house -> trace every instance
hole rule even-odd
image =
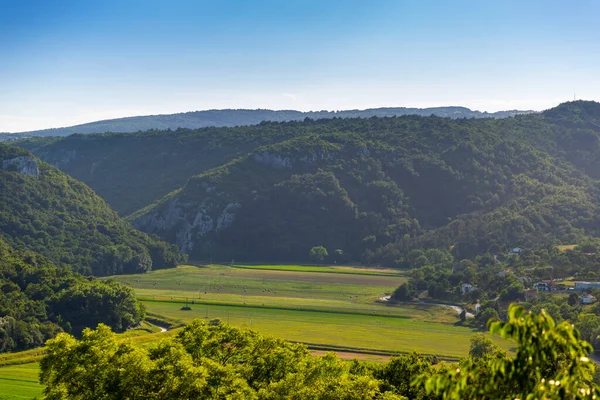
[[[530,277],[524,276],[520,276],[517,278],[521,283],[526,284],[528,284],[532,282],[532,279]]]
[[[589,289],[600,289],[600,282],[575,282],[575,291],[579,291],[580,292]]]
[[[541,281],[533,284],[533,287],[538,290],[536,291],[543,292],[551,292],[553,288],[554,282],[552,281]]]
[[[587,294],[585,295],[584,295],[580,298],[580,302],[583,304],[591,304],[595,302],[596,300],[596,298],[594,296]]]
[[[538,296],[538,290],[534,289],[530,289],[526,291],[525,290],[524,295],[525,301],[528,301]]]
[[[514,249],[509,250],[507,254],[510,255],[519,255],[522,251],[523,250],[519,247],[512,248]]]
[[[509,268],[506,269],[501,271],[497,273],[497,276],[504,278],[506,277],[506,275],[511,273],[511,269]]]
[[[461,290],[463,294],[465,294],[473,291],[476,288],[472,285],[467,283],[465,283],[461,285]]]

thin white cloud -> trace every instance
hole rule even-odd
[[[290,93],[281,93],[281,95],[290,99],[294,101],[297,101],[297,95]]]

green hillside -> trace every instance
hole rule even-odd
[[[394,266],[414,265],[410,250],[433,247],[452,252],[459,258],[521,246],[540,246],[556,242],[575,243],[587,236],[597,236],[598,178],[600,106],[597,102],[568,102],[546,112],[501,119],[458,119],[412,116],[360,119],[339,118],[293,122],[264,122],[256,126],[149,132],[130,134],[76,135],[62,139],[40,139],[20,142],[42,158],[88,184],[99,194],[140,229],[177,244],[194,258],[204,259],[307,262],[311,247],[323,244],[329,251],[329,262],[359,261]]]
[[[258,126],[243,127],[232,129],[208,128],[194,131],[185,129],[174,131],[154,131],[132,134],[75,135],[61,139],[55,138],[35,138],[15,143],[31,150],[40,158],[90,186],[121,215],[127,215],[159,199],[170,192],[184,185],[188,178],[204,171],[218,166],[234,158],[253,150],[260,146],[285,139],[304,132],[300,124],[292,124],[284,128],[277,124],[265,124]]]
[[[304,122],[304,134],[266,146],[191,178],[184,187],[131,216],[136,227],[177,243],[194,258],[238,259],[264,261],[307,261],[312,246],[323,245],[332,253],[339,248],[343,254],[339,261],[379,262],[392,266],[411,264],[408,254],[412,249],[435,247],[450,250],[462,258],[488,252],[499,252],[515,246],[541,246],[557,241],[574,242],[587,235],[596,235],[598,183],[593,173],[594,149],[588,142],[573,142],[581,137],[598,141],[598,129],[585,121],[578,121],[568,112],[574,107],[586,107],[600,116],[599,104],[562,105],[542,115],[528,115],[502,120],[455,120],[432,117],[404,117]],[[581,150],[590,153],[588,164],[580,161]],[[572,138],[568,147],[560,146],[566,135]]]
[[[175,246],[167,244],[136,230],[123,220],[99,197],[87,186],[68,176],[56,168],[32,156],[28,151],[0,144],[0,227],[1,237],[14,247],[24,247],[47,257],[58,266],[66,266],[84,274],[105,275],[123,273],[143,272],[152,269],[172,267],[178,264],[180,256]]]
[[[452,118],[503,118],[523,113],[515,110],[492,113],[484,113],[461,107],[438,107],[425,109],[409,108],[386,108],[363,110],[327,111],[311,112],[259,110],[215,110],[166,115],[135,117],[95,122],[74,127],[26,133],[15,137],[31,137],[18,141],[19,145],[34,151],[36,155],[89,185],[122,215],[127,215],[159,199],[170,192],[184,185],[188,178],[262,146],[306,133],[306,124],[293,123],[284,124],[263,122],[302,121],[307,118],[313,119],[391,117],[405,115],[438,116]],[[106,132],[138,132],[131,134],[114,134],[88,135]],[[215,129],[206,127],[237,127],[233,129]],[[56,137],[72,134],[68,139]]]

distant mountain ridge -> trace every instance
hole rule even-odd
[[[313,111],[305,112],[293,110],[245,109],[232,109],[197,111],[180,113],[129,117],[97,121],[74,126],[14,133],[0,133],[0,141],[9,139],[36,136],[65,136],[77,133],[83,134],[113,132],[127,133],[150,130],[164,130],[181,128],[196,129],[206,127],[229,127],[259,124],[264,121],[280,122],[291,121],[298,121],[306,119],[353,118],[387,117],[409,115],[429,116],[433,115],[450,118],[504,118],[522,114],[535,113],[530,110],[514,110],[500,111],[491,113],[472,110],[466,107],[454,106],[446,107],[414,108],[398,107],[376,108],[362,110],[322,111]]]

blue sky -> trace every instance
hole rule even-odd
[[[175,1],[0,0],[0,133],[71,125],[106,118],[221,108],[260,108],[309,110],[363,108],[386,106],[422,107],[460,104],[478,110],[523,109],[546,109],[573,97],[600,100],[600,2],[590,0],[568,1],[426,1],[324,1]]]

